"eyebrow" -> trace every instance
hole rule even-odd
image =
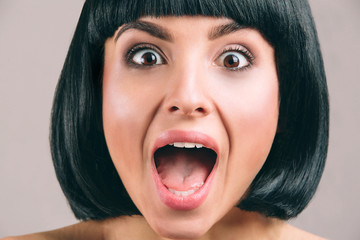
[[[114,38],[115,43],[119,37],[126,31],[130,29],[137,29],[148,33],[151,35],[160,39],[172,42],[173,38],[169,32],[164,28],[156,24],[148,22],[142,21],[138,21],[134,22],[131,22],[124,25],[119,31],[116,35],[115,40]],[[235,22],[231,22],[231,23],[217,26],[211,29],[208,35],[208,39],[210,40],[214,40],[223,36],[237,31],[241,29],[247,28],[247,27],[243,25],[239,25],[239,24]]]
[[[130,29],[137,29],[146,32],[155,37],[159,38],[163,40],[169,41],[171,42],[173,38],[172,37],[170,33],[164,28],[160,26],[153,23],[142,21],[138,21],[134,22],[131,22],[127,24],[125,24],[123,28],[120,29],[116,36],[114,40],[116,42],[119,37],[126,31]]]
[[[241,25],[235,22],[231,22],[231,23],[218,26],[215,27],[211,29],[208,35],[209,40],[214,40],[221,37],[225,35],[227,35],[242,29],[247,28],[247,26],[243,25]]]

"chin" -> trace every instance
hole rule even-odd
[[[182,229],[168,229],[163,227],[159,227],[161,228],[155,230],[156,233],[162,237],[172,239],[197,239],[201,237],[206,234],[207,230],[203,229],[200,225],[198,230],[197,228],[191,229],[186,228]]]
[[[197,239],[203,236],[208,232],[211,227],[208,223],[200,220],[194,221],[184,219],[179,221],[158,221],[154,224],[150,224],[153,230],[160,236],[165,238],[174,239]]]

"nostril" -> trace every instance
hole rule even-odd
[[[197,112],[204,113],[205,112],[204,108],[200,107],[196,109]]]
[[[191,115],[195,114],[194,116],[199,114],[202,115],[206,115],[208,110],[206,110],[208,109],[203,107],[191,108],[185,108],[179,107],[175,105],[172,106],[168,108],[168,110],[171,113],[177,113],[177,112],[181,114],[187,115]]]
[[[170,112],[173,112],[179,110],[179,108],[175,106],[173,106],[170,108]]]

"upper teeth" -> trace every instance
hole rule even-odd
[[[169,144],[169,145],[179,148],[202,148],[203,146],[202,144],[196,143],[180,142],[175,142],[171,144]]]

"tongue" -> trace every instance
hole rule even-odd
[[[201,187],[210,173],[214,164],[214,160],[210,149],[193,149],[166,147],[159,150],[158,151],[155,156],[158,173],[162,182],[167,187],[179,191],[185,191]]]

